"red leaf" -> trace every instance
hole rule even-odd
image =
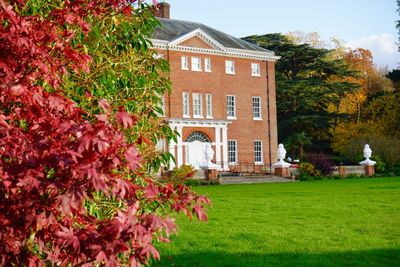
[[[107,177],[103,174],[99,174],[96,169],[92,168],[91,167],[88,171],[88,177],[94,188],[97,191],[107,192],[108,188],[107,183],[106,184]]]
[[[11,129],[11,127],[6,121],[7,117],[1,114],[0,115],[0,126],[2,126],[7,129]]]
[[[141,158],[139,153],[137,149],[134,147],[130,147],[125,153],[125,157],[127,161],[128,165],[127,163],[129,169],[132,170],[136,169],[139,166]]]
[[[65,109],[65,100],[63,98],[56,96],[49,96],[49,102],[48,100],[49,106],[49,107],[56,110],[61,111]]]
[[[166,218],[165,220],[164,218],[163,224],[165,228],[165,231],[168,237],[172,233],[176,233],[177,231],[177,227],[174,218]]]
[[[79,25],[82,29],[84,33],[88,33],[89,32],[91,27],[90,24],[85,21],[81,19],[80,18],[78,23]]]
[[[159,192],[157,188],[152,184],[150,184],[145,188],[145,189],[144,193],[145,192],[144,196],[149,199],[155,199],[157,196]]]
[[[15,85],[10,88],[10,94],[15,96],[19,96],[23,94],[25,91],[25,87],[21,85]]]
[[[96,256],[96,261],[100,264],[105,264],[103,263],[108,262],[108,259],[106,253],[104,251],[100,251]]]
[[[132,127],[134,124],[134,120],[130,114],[126,112],[118,112],[116,115],[117,120],[121,125],[122,123],[125,129],[128,128]]]
[[[199,220],[203,221],[207,221],[207,216],[203,209],[204,209],[203,207],[199,205],[195,205],[193,209],[194,214],[195,213]]]
[[[109,103],[106,99],[102,99],[97,103],[99,103],[99,107],[103,109],[106,114],[110,114],[112,111],[111,105]]]
[[[132,14],[132,6],[129,5],[125,7],[124,6],[123,10],[122,10],[125,15],[130,17]]]
[[[149,145],[153,143],[152,142],[141,134],[140,135],[137,141],[137,144],[141,145],[141,144],[145,143]]]
[[[65,17],[65,19],[66,23],[71,24],[73,24],[75,20],[75,16],[71,14],[67,14]]]
[[[57,232],[56,235],[62,239],[63,239],[63,244],[68,247],[68,246],[72,246],[74,253],[76,253],[80,248],[80,242],[77,236],[75,236],[73,230],[71,229],[69,229],[61,225],[62,226],[60,226],[62,230]]]

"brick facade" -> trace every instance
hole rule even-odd
[[[169,144],[170,150],[178,160],[179,165],[187,163],[186,146],[191,145],[185,141],[191,133],[197,131],[201,132],[211,140],[214,153],[213,162],[221,165],[220,170],[227,169],[227,140],[237,140],[237,163],[244,164],[255,164],[254,140],[262,141],[262,165],[268,166],[276,161],[277,137],[276,103],[275,86],[275,61],[251,56],[240,56],[241,51],[236,48],[237,55],[226,55],[222,52],[214,53],[210,39],[202,38],[201,33],[175,44],[175,50],[168,47],[154,47],[170,64],[170,79],[172,83],[172,92],[170,96],[165,95],[165,111],[166,119],[182,134],[178,144]],[[203,118],[194,117],[193,93],[201,94]],[[227,105],[226,98],[229,94],[235,97],[236,119],[227,117]],[[261,119],[253,119],[253,97],[259,97],[261,105]],[[183,117],[183,92],[187,92],[189,96],[189,117]],[[206,94],[212,94],[212,118],[206,118]],[[225,70],[225,60],[234,61],[235,74],[227,74]],[[201,66],[201,71],[192,71],[191,60],[194,57],[200,58]],[[260,76],[252,76],[252,62],[260,65]],[[186,56],[188,60],[188,70],[182,70],[182,56]],[[211,60],[211,72],[205,71],[205,59]],[[204,128],[201,124],[207,124]]]

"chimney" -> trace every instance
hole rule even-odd
[[[166,2],[159,2],[154,10],[154,14],[156,17],[165,18],[170,18],[170,4]]]

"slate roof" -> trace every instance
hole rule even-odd
[[[200,23],[172,19],[162,18],[157,18],[161,23],[163,27],[157,27],[153,34],[151,38],[161,40],[168,41],[172,41],[180,37],[197,29],[201,29],[203,31],[222,45],[228,48],[248,50],[262,52],[272,52],[256,45],[222,32]]]

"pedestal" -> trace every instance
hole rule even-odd
[[[282,177],[290,177],[290,172],[288,167],[275,167],[274,171],[275,175]]]
[[[373,165],[369,165],[365,166],[365,172],[366,176],[373,176],[375,173],[375,166]]]
[[[207,174],[207,179],[209,180],[213,180],[217,178],[217,169],[213,168],[214,169],[208,169],[206,170]]]
[[[339,176],[345,177],[346,175],[346,170],[345,166],[339,166],[338,169]]]

